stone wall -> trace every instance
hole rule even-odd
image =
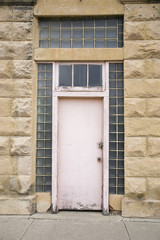
[[[33,74],[33,6],[4,6],[0,5],[0,85],[0,214],[29,214],[35,211],[34,181],[33,166],[32,160],[33,158],[33,153],[32,108],[32,96]]]
[[[122,206],[122,215],[128,217],[160,217],[160,4],[127,4],[127,2],[133,2],[136,0],[120,0],[125,3],[124,26],[124,44],[125,114],[125,196]],[[35,102],[36,96],[34,87],[36,80],[34,79],[33,34],[33,8],[34,0],[0,0],[0,110],[0,214],[30,214],[35,212],[36,199],[35,194],[35,158],[34,153],[36,149],[35,144],[35,131],[34,127],[36,123]],[[77,2],[73,13],[72,0],[62,1],[61,11],[57,11],[60,1],[55,1],[56,7],[53,8],[46,4],[46,0],[39,0],[34,9],[34,16],[69,15],[69,13],[75,15],[102,15],[123,14],[123,7],[118,0],[115,1],[116,5],[111,1],[108,1],[110,5],[114,6],[114,10],[106,5],[106,0],[99,4],[98,12],[96,7],[97,0],[89,1],[94,8],[86,7],[86,1],[81,1]],[[96,56],[100,60],[123,60],[123,49],[114,49],[101,50],[97,50],[97,54],[94,54],[94,49],[85,49],[82,60],[87,61],[88,56]],[[49,208],[50,204],[50,193],[42,193],[37,195],[37,211],[42,212]],[[60,54],[56,60],[53,48],[51,54],[47,54],[47,61],[62,60]],[[44,60],[44,54],[36,52],[35,57],[37,61]],[[66,55],[74,57],[73,50],[69,49]],[[52,4],[52,1],[47,0],[47,4]],[[141,0],[142,3],[148,0]],[[17,3],[17,7],[12,3]]]
[[[125,4],[124,27],[124,57],[125,99],[125,197],[123,201],[122,212],[123,216],[132,217],[160,217],[160,4]]]

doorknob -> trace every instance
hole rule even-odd
[[[99,156],[97,159],[98,162],[101,162],[102,160]]]
[[[99,142],[98,144],[100,149],[101,148],[102,150],[103,146],[103,142]]]

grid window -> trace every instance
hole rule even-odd
[[[123,64],[121,63],[110,63],[109,66],[109,121],[109,190],[110,194],[124,194],[124,113],[123,82]]]
[[[52,152],[52,64],[38,64],[38,77],[37,110],[37,145],[36,168],[36,191],[39,192],[50,192],[51,190],[51,182]]]
[[[104,18],[106,17],[98,18],[85,18],[81,19],[73,18],[67,19],[69,18],[49,19],[39,19],[39,47],[42,48],[119,48],[123,47],[123,18],[119,16],[120,17]]]

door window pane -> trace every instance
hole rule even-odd
[[[59,68],[59,86],[72,86],[72,65],[60,65]]]
[[[81,86],[86,87],[87,85],[87,65],[74,65],[74,86]]]
[[[102,86],[102,66],[100,65],[89,65],[89,85],[90,87],[94,86],[92,87],[97,86]]]

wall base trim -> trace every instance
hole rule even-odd
[[[36,212],[36,195],[26,196],[11,196],[5,195],[7,196],[0,196],[0,214],[3,215],[13,214],[14,215],[30,215]]]

